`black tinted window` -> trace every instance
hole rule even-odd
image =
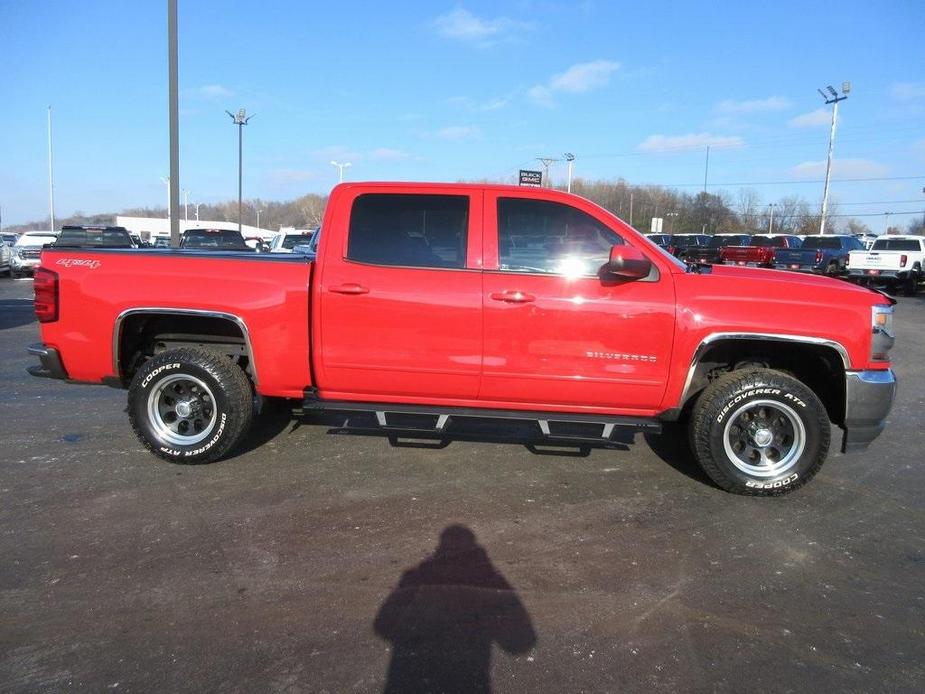
[[[841,239],[838,237],[833,237],[815,236],[813,237],[807,237],[804,241],[802,247],[808,249],[841,249]]]
[[[621,237],[589,215],[568,205],[544,201],[514,198],[501,198],[498,202],[499,261],[501,270],[574,275],[595,275],[603,264],[608,263],[611,246],[625,243]]]
[[[350,220],[347,257],[351,260],[381,265],[418,267],[465,268],[469,201],[467,196],[436,195],[366,194],[358,197],[354,202]]]
[[[919,241],[914,239],[889,238],[891,239],[879,239],[874,242],[871,250],[878,251],[882,250],[899,251],[920,251]]]
[[[92,247],[103,248],[132,248],[132,242],[128,233],[121,229],[63,229],[56,242],[58,246]]]

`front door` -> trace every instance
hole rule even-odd
[[[614,245],[626,242],[614,228],[619,225],[588,204],[584,209],[567,204],[504,193],[488,192],[485,199],[485,264],[483,297],[485,333],[481,400],[529,405],[598,407],[645,413],[658,407],[666,388],[675,322],[674,282],[664,263],[646,279],[615,283],[602,281],[596,274]],[[653,259],[651,249],[639,248]]]
[[[337,198],[343,207],[328,217],[348,226],[346,230],[324,229],[330,243],[322,235],[323,261],[319,266],[320,315],[312,323],[316,327],[315,344],[321,344],[316,376],[324,397],[400,401],[440,398],[472,399],[477,396],[481,363],[481,192],[463,188],[459,192],[410,194],[378,191]]]

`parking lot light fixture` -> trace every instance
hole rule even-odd
[[[820,235],[825,234],[831,169],[837,123],[838,106],[839,102],[847,99],[851,89],[850,82],[846,81],[842,84],[841,96],[831,84],[826,87],[828,94],[821,89],[816,90],[822,95],[826,105],[832,104],[833,108],[828,151],[820,223]]]
[[[563,155],[565,159],[568,163],[567,182],[567,192],[571,193],[571,187],[573,167],[573,163],[575,159],[575,154],[568,152]]]
[[[337,167],[339,171],[339,182],[342,183],[344,179],[344,170],[352,165],[350,162],[340,163],[332,159],[329,163],[333,166]]]
[[[253,115],[249,116],[246,115],[246,109],[242,107],[234,114],[226,110],[227,115],[232,119],[234,125],[238,126],[239,134],[239,151],[238,200],[238,228],[239,234],[242,230],[242,195],[243,187],[242,183],[243,179],[243,126],[248,124]]]

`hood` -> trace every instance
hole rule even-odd
[[[830,302],[861,302],[869,304],[884,303],[896,304],[895,299],[881,292],[856,285],[847,281],[824,276],[780,270],[726,265],[719,264],[711,266],[711,271],[702,274],[688,273],[686,277],[692,278],[700,291],[710,291],[707,287],[718,280],[725,284],[731,281],[743,296],[765,297],[769,300],[803,301],[807,303]]]

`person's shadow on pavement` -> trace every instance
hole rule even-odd
[[[404,572],[399,583],[382,605],[373,625],[375,633],[392,644],[392,656],[384,691],[388,694],[416,692],[479,694],[491,692],[491,655],[493,642],[509,654],[524,654],[536,644],[536,635],[530,617],[513,588],[492,564],[485,550],[477,544],[474,534],[465,526],[453,525],[444,529],[435,552],[417,566]]]

